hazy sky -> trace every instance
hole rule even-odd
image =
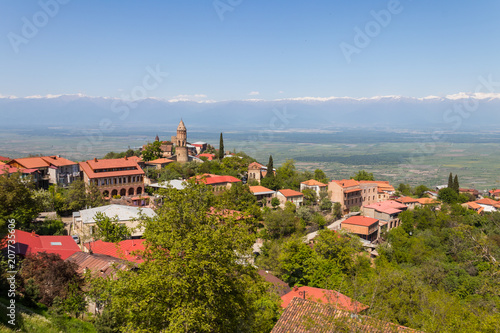
[[[310,96],[335,96],[368,97],[380,95],[401,95],[418,97],[474,91],[480,75],[491,75],[500,82],[500,2],[496,0],[472,1],[429,1],[425,0],[377,1],[345,1],[323,0],[297,1],[258,0],[92,1],[45,0],[37,1],[4,0],[0,2],[0,96],[20,96],[81,93],[92,96],[124,97],[133,93],[150,97],[224,100],[257,98],[270,99]],[[162,71],[154,78],[149,72]]]

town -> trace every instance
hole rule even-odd
[[[243,324],[249,332],[299,332],[312,319],[318,327],[349,327],[348,331],[363,331],[369,328],[390,332],[437,331],[478,331],[486,328],[499,329],[499,315],[495,304],[499,303],[500,188],[483,191],[459,186],[459,175],[443,175],[443,183],[433,187],[392,184],[361,169],[349,179],[329,179],[320,168],[313,172],[297,170],[292,159],[275,168],[271,155],[268,161],[257,161],[243,152],[225,151],[221,132],[218,149],[205,142],[189,142],[187,127],[181,119],[174,136],[162,141],[158,135],[140,149],[108,154],[77,163],[60,156],[0,157],[0,217],[3,229],[2,290],[12,290],[8,272],[16,272],[15,291],[19,317],[29,320],[28,312],[37,311],[67,323],[76,319],[87,330],[114,332],[129,328],[156,331],[175,331],[176,325],[187,325],[187,331],[205,331],[205,327],[217,327],[220,320],[227,319],[224,330],[214,329],[209,331],[239,331]],[[10,251],[15,255],[15,266],[9,267]]]

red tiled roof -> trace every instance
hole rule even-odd
[[[281,307],[285,308],[289,305],[290,301],[295,297],[303,298],[299,292],[305,292],[305,299],[315,302],[331,305],[340,310],[358,313],[370,307],[353,300],[347,296],[340,293],[334,290],[329,290],[305,286],[292,288],[292,291],[281,297],[282,301]]]
[[[259,169],[266,168],[265,166],[257,162],[253,162],[249,164],[248,169]]]
[[[201,181],[208,185],[211,185],[223,183],[232,183],[241,182],[241,180],[235,177],[231,176],[213,176],[211,177],[201,178]]]
[[[0,165],[0,174],[9,173],[9,174],[14,173],[19,171],[20,172],[23,174],[31,174],[35,172],[38,172],[38,169],[20,169],[13,167],[10,166],[6,164],[2,165]]]
[[[353,316],[350,312],[339,310],[328,304],[323,304],[310,301],[296,296],[289,304],[270,333],[324,333],[347,332],[372,333],[391,332],[397,333],[414,332],[418,331],[391,323],[382,321],[371,317],[359,315]]]
[[[303,194],[300,192],[294,190],[288,189],[284,189],[277,191],[279,192],[286,197],[292,197],[299,196],[303,197]]]
[[[137,263],[142,263],[143,261],[141,253],[145,251],[144,239],[131,239],[129,240],[125,240],[118,243],[105,242],[101,240],[84,244],[85,247],[95,253],[103,254]]]
[[[395,200],[402,203],[415,203],[419,201],[414,198],[409,197],[407,196],[403,196],[405,197],[401,197]]]
[[[77,273],[84,274],[88,268],[94,275],[102,277],[106,277],[115,274],[119,270],[125,270],[134,265],[133,263],[120,259],[111,256],[100,254],[94,253],[92,254],[84,252],[77,252],[72,255],[65,260],[67,261],[71,261],[75,263],[78,267],[76,268]]]
[[[162,164],[174,162],[173,160],[166,158],[158,158],[160,159],[152,160],[144,163],[149,164]]]
[[[9,165],[16,163],[24,167],[25,168],[45,168],[50,166],[50,164],[41,157],[28,157],[26,158],[22,158],[14,159],[8,163],[10,164]]]
[[[71,236],[40,236],[34,233],[27,232],[15,229],[15,251],[16,253],[24,256],[41,252],[43,252],[59,254],[63,260],[75,253],[80,251],[79,247]],[[5,247],[7,238],[3,238],[1,248]]]
[[[340,186],[345,188],[348,187],[358,186],[359,184],[359,182],[355,180],[351,179],[348,180],[344,179],[342,180],[332,180],[332,182],[334,182],[340,185]]]
[[[349,193],[358,192],[362,190],[358,188],[359,189],[353,189],[345,190],[344,193]]]
[[[78,163],[69,160],[65,158],[58,156],[54,156],[56,155],[52,156],[49,156],[41,157],[43,160],[52,165],[57,167],[73,165],[75,165]]]
[[[492,199],[486,198],[484,198],[482,199],[474,201],[478,204],[480,204],[494,206],[500,203],[499,201],[496,201]]]
[[[0,156],[0,161],[5,161],[3,162],[7,161],[10,161],[10,158],[2,156]]]
[[[200,154],[196,157],[205,157],[210,161],[212,161],[215,157],[215,155],[214,154],[204,153],[202,154]]]
[[[497,190],[491,190],[488,192],[492,195],[495,195],[500,194],[500,189],[495,189]]]
[[[321,186],[319,187],[327,186],[327,185],[318,181],[314,179],[309,179],[311,180],[308,180],[300,183],[308,186]]]
[[[143,175],[144,171],[140,168],[136,161],[128,159],[123,158],[121,159],[89,160],[85,162],[80,162],[79,164],[81,169],[88,177],[92,179],[96,178],[113,177],[135,175]],[[101,172],[95,172],[95,170],[104,169],[112,169],[115,168],[136,168],[132,170],[111,171]]]
[[[274,192],[273,190],[266,188],[262,186],[258,185],[259,186],[249,186],[251,192],[255,194],[256,193],[270,192]]]
[[[378,219],[362,216],[353,216],[349,218],[342,222],[342,224],[360,225],[363,226],[370,226],[379,221]]]
[[[388,200],[380,202],[364,206],[364,208],[370,208],[383,213],[390,214],[398,213],[402,211],[407,209],[407,206],[401,203],[397,202],[393,200]]]
[[[358,181],[362,184],[364,183],[368,184],[370,183],[377,184],[378,186],[378,190],[381,191],[394,192],[395,190],[393,186],[388,183],[390,182],[386,181]]]

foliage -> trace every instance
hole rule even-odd
[[[342,207],[340,203],[336,202],[333,206],[333,215],[334,219],[340,219],[342,216]]]
[[[220,140],[219,145],[218,156],[219,161],[223,159],[225,154],[224,149],[223,135],[224,134],[220,133]]]
[[[0,174],[0,236],[5,234],[8,220],[15,219],[17,229],[28,231],[30,222],[37,216],[40,210],[40,205],[37,205],[33,197],[34,186],[31,178],[27,178],[23,179],[21,173],[15,173],[11,174]]]
[[[357,181],[366,180],[371,181],[375,180],[374,177],[373,173],[368,173],[368,172],[364,170],[360,170],[355,174],[356,175],[350,178],[353,179]]]
[[[107,153],[103,158],[104,159],[116,159],[120,158],[136,156],[140,156],[141,154],[140,150],[133,150],[129,148],[127,151],[118,153],[112,152]]]
[[[148,143],[142,150],[142,159],[147,162],[148,161],[155,160],[160,158],[164,155],[162,155],[161,144],[163,144],[159,141],[155,141],[151,143]]]
[[[299,230],[300,230],[298,218],[294,214],[288,210],[277,209],[264,214],[264,223],[266,227],[267,232],[270,237],[274,239],[283,237],[288,236]]]
[[[327,177],[323,170],[319,169],[316,169],[314,172],[314,179],[322,183],[327,184],[329,182]]]
[[[31,224],[31,228],[36,234],[41,235],[65,235],[66,231],[64,223],[60,220],[57,220],[47,219],[42,222],[35,222]]]
[[[101,212],[97,212],[95,216],[94,215],[95,227],[94,238],[97,240],[101,240],[105,242],[119,242],[130,237],[132,232],[124,225],[119,223],[118,216],[113,217],[109,217]]]
[[[277,197],[273,197],[271,200],[271,203],[272,207],[276,209],[280,204],[280,202],[278,198]]]
[[[450,204],[455,203],[459,201],[459,196],[457,192],[452,188],[444,188],[438,191],[438,199],[442,201],[443,202]]]
[[[399,193],[405,196],[411,196],[413,193],[411,186],[409,184],[405,184],[401,183],[398,187],[397,190]]]
[[[416,187],[415,186],[414,191],[415,195],[419,197],[420,198],[424,196],[426,191],[430,191],[431,189],[424,185],[420,185]]]
[[[169,190],[165,192],[164,204],[158,212],[158,217],[145,220],[145,237],[148,250],[139,270],[122,272],[119,279],[110,281],[106,289],[110,302],[106,307],[123,319],[120,329],[124,331],[207,332],[232,332],[239,331],[243,328],[249,332],[258,331],[259,326],[269,328],[272,323],[262,323],[267,320],[273,320],[272,316],[265,318],[259,317],[266,288],[255,268],[247,263],[255,237],[250,231],[251,226],[242,221],[228,218],[222,223],[217,217],[207,213],[213,205],[218,209],[214,195],[210,188],[203,185],[189,185],[184,191]]]
[[[55,299],[65,300],[72,292],[72,289],[81,287],[82,280],[76,271],[77,264],[62,260],[58,254],[42,252],[32,255],[28,255],[24,260],[19,274],[22,279],[22,290],[24,290],[24,298],[35,303],[39,302],[47,306],[51,306]]]
[[[307,206],[311,206],[317,203],[317,195],[315,191],[311,189],[305,188],[302,192],[304,196],[304,205]]]

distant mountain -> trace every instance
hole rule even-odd
[[[191,129],[236,130],[256,129],[285,131],[299,129],[331,130],[337,128],[367,127],[385,129],[433,129],[447,132],[497,129],[500,122],[500,94],[474,94],[460,93],[443,97],[430,96],[423,98],[417,98],[397,96],[383,96],[367,98],[334,97],[324,98],[305,97],[270,101],[258,100],[226,101],[215,102],[211,101],[167,100],[151,98],[130,102],[114,98],[92,97],[81,95],[37,96],[22,98],[0,97],[0,127],[48,127],[59,126],[83,128],[96,128],[110,123],[124,128],[176,125],[181,117],[189,124]]]

